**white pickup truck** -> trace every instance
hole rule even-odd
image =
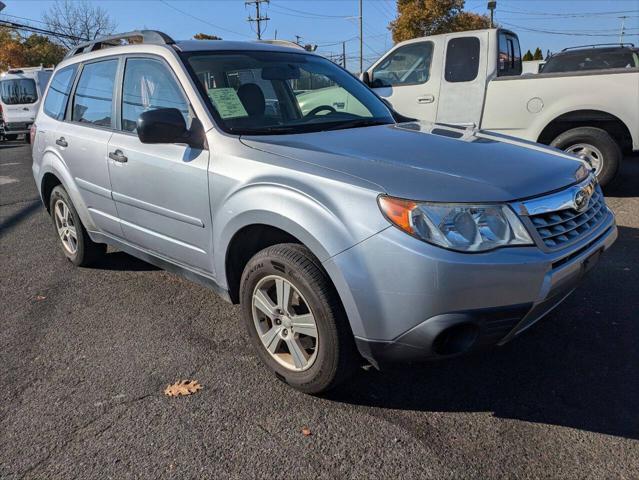
[[[522,64],[518,37],[515,33],[502,29],[486,29],[418,38],[397,44],[362,74],[362,80],[403,115],[421,120],[480,128],[554,146],[586,159],[595,170],[601,183],[608,183],[616,174],[625,151],[639,150],[639,70],[636,63],[623,68],[563,73],[541,73],[537,75],[521,75]]]

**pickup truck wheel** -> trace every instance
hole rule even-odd
[[[605,131],[599,128],[591,127],[579,127],[567,131],[561,134],[551,142],[551,145],[573,154],[581,158],[590,164],[595,169],[595,173],[601,185],[605,185],[611,181],[617,174],[622,158],[622,153],[620,148],[616,141]]]
[[[105,254],[106,250],[106,245],[93,242],[82,224],[78,214],[71,201],[65,189],[61,186],[58,186],[53,189],[50,199],[50,211],[56,234],[66,257],[76,266],[87,266],[93,263]]]
[[[348,376],[358,360],[352,335],[336,292],[319,263],[307,248],[297,244],[279,244],[260,251],[246,265],[241,279],[240,298],[243,319],[251,340],[262,362],[282,380],[300,391],[311,394],[319,394],[332,388]]]

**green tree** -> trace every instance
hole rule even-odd
[[[533,60],[533,55],[529,49],[524,55],[523,57],[523,61],[529,61]]]
[[[533,55],[533,60],[542,60],[544,59],[543,54],[540,48],[538,47],[537,47]]]
[[[418,37],[437,34],[486,28],[490,27],[490,20],[488,16],[463,11],[465,0],[397,0],[397,18],[389,24],[389,28],[392,32],[394,42],[398,42]]]
[[[212,35],[203,33],[197,33],[193,38],[197,40],[222,40],[222,38],[216,35]]]

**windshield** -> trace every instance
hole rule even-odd
[[[391,113],[384,103],[355,77],[324,58],[302,53],[251,51],[239,52],[199,52],[187,55],[187,62],[209,98],[209,106],[221,127],[228,132],[239,134],[286,134],[394,123]]]
[[[629,50],[609,51],[592,51],[582,52],[567,53],[551,57],[543,67],[543,73],[552,73],[619,68],[635,68],[639,67],[639,58],[636,53]]]
[[[4,80],[0,81],[0,93],[3,103],[7,105],[28,104],[36,102],[38,97],[37,94],[35,81],[32,79],[13,79],[9,80]]]

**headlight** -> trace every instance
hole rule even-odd
[[[381,195],[378,199],[380,209],[389,221],[410,235],[425,241],[448,249],[466,252],[479,252],[512,245],[532,245],[533,242],[524,226],[509,206],[496,204],[492,205],[478,205],[443,203],[417,202]]]

